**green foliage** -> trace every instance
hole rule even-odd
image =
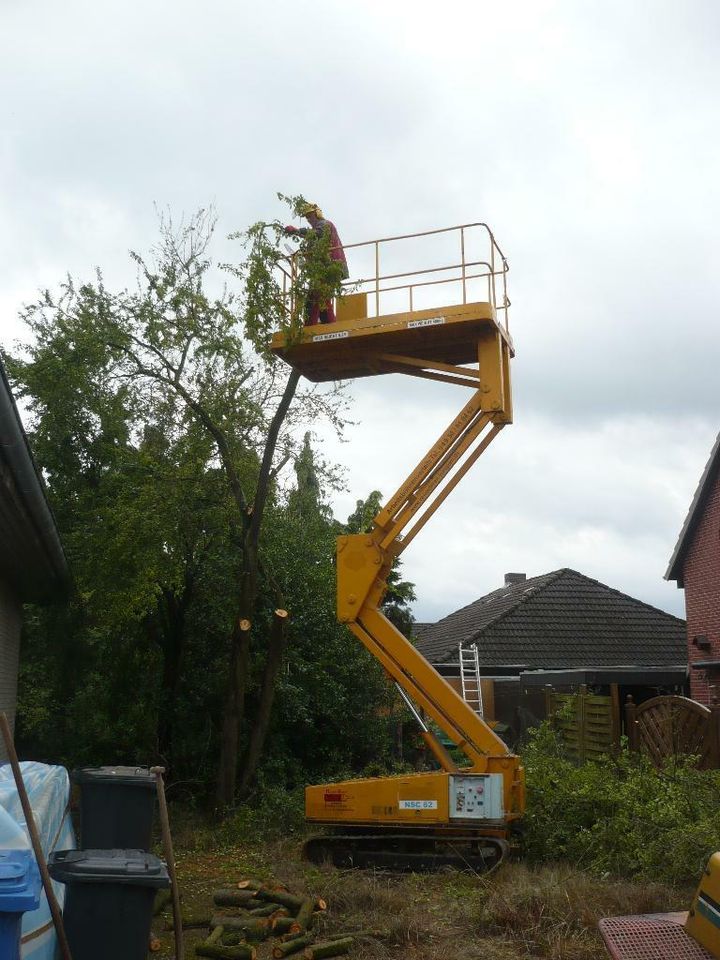
[[[393,743],[388,714],[393,694],[379,665],[346,628],[337,622],[335,612],[335,543],[340,529],[324,499],[331,471],[311,447],[308,434],[295,465],[297,484],[289,493],[286,507],[274,516],[267,545],[268,558],[276,571],[293,616],[291,626],[292,638],[287,651],[285,669],[279,681],[274,725],[260,782],[283,782],[291,788],[299,783],[337,777],[339,771],[359,770],[372,760],[388,763]]]
[[[246,254],[240,265],[226,264],[225,268],[242,282],[245,293],[243,312],[246,337],[267,362],[274,362],[268,346],[272,333],[282,329],[289,343],[298,338],[303,327],[305,306],[311,293],[321,301],[332,299],[342,291],[343,269],[330,255],[331,236],[310,231],[304,238],[287,238],[284,223],[277,219],[269,222],[259,221],[244,231],[232,234],[231,239],[240,240]],[[293,216],[297,216],[305,201],[302,196],[289,197],[279,193],[278,198],[287,204]],[[286,249],[299,240],[300,244],[295,251]]]
[[[658,771],[646,756],[623,749],[617,757],[578,766],[568,758],[550,720],[532,731],[522,754],[526,774],[528,805],[522,827],[524,852],[531,862],[567,860],[594,873],[676,882],[696,882],[710,854],[720,848],[720,819],[718,815],[720,772],[695,770],[691,758],[671,762]]]
[[[300,833],[305,829],[304,812],[304,791],[302,787],[288,789],[284,786],[267,786],[256,791],[251,801],[240,806],[213,831],[213,840],[221,846],[230,846],[235,844],[289,837]]]
[[[216,765],[230,637],[236,617],[246,529],[258,512],[258,479],[271,421],[288,379],[287,368],[268,357],[264,347],[281,306],[260,260],[268,249],[259,244],[235,273],[243,281],[238,293],[220,284],[210,254],[215,217],[203,210],[179,228],[165,220],[150,258],[132,254],[139,278],[136,289],[108,290],[100,274],[90,283],[65,282],[56,294],[47,292],[23,314],[31,338],[20,353],[4,357],[15,389],[33,416],[32,444],[47,479],[49,493],[77,587],[67,607],[34,610],[28,620],[21,673],[19,735],[24,750],[71,764],[164,761],[192,790],[203,793]],[[263,641],[280,590],[291,612],[290,649],[276,704],[275,728],[265,761],[268,777],[296,784],[337,762],[353,763],[357,741],[364,764],[376,713],[372,682],[359,710],[357,643],[351,646],[334,620],[333,519],[320,499],[336,482],[336,468],[313,460],[308,440],[297,444],[298,425],[326,418],[341,431],[344,402],[339,388],[298,388],[280,430],[264,497],[265,520],[259,541],[264,557],[254,616],[246,717],[239,747],[246,743],[258,697],[265,656]],[[357,739],[345,738],[338,719],[321,751],[301,734],[344,708],[345,686],[353,689],[347,709],[358,707]],[[285,464],[297,460],[298,489],[285,491],[277,480]]]
[[[280,279],[288,257],[281,247],[282,223],[256,224],[241,235],[247,254],[242,264],[225,267],[237,289],[221,283],[211,256],[215,215],[204,210],[177,227],[166,219],[150,256],[132,254],[138,281],[133,289],[109,290],[100,273],[89,283],[68,281],[25,309],[28,345],[5,360],[17,393],[33,417],[32,444],[46,476],[49,494],[77,587],[67,606],[35,609],[28,616],[20,680],[19,743],[27,753],[72,765],[163,760],[187,800],[206,797],[225,745],[229,664],[241,601],[251,592],[252,640],[243,673],[243,718],[232,762],[246,750],[261,710],[273,610],[280,605],[289,609],[288,642],[274,686],[274,703],[252,802],[277,802],[278,820],[284,822],[283,803],[306,783],[393,762],[393,695],[378,664],[335,618],[335,538],[342,529],[326,503],[339,482],[339,469],[319,458],[303,428],[325,417],[340,433],[344,425],[344,400],[340,387],[300,386],[267,350],[271,332],[301,323],[300,313],[287,317],[288,301]],[[294,304],[300,304],[310,289],[330,296],[339,280],[326,274],[329,260],[323,237],[309,236],[294,260]],[[385,609],[400,624],[409,625],[413,588],[392,569]],[[268,445],[277,409],[292,387],[275,443]],[[362,509],[376,513],[380,495],[374,492]],[[294,465],[295,483],[285,481],[287,463]],[[285,198],[296,213],[304,198]],[[348,529],[361,529],[353,516]]]

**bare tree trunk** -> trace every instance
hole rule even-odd
[[[263,752],[270,724],[277,678],[282,664],[284,651],[287,643],[288,612],[283,609],[276,609],[270,634],[259,702],[243,767],[239,790],[240,796],[246,795],[254,780],[258,764]]]
[[[258,550],[263,514],[272,479],[272,466],[280,430],[296,391],[300,376],[298,370],[291,370],[283,394],[270,423],[252,507],[244,513],[245,535],[240,613],[237,626],[233,629],[224,710],[216,798],[221,809],[230,806],[235,798],[241,726],[244,718],[244,708],[250,656],[250,634],[258,592]],[[270,679],[272,688],[282,660],[283,644],[280,649],[277,668]],[[263,735],[255,764],[256,769],[265,739]],[[218,446],[224,465],[226,461],[224,449]],[[272,702],[271,695],[268,707],[268,721]]]

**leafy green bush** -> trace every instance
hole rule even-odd
[[[524,853],[530,862],[566,860],[593,873],[677,882],[696,882],[709,855],[720,848],[720,772],[695,770],[692,758],[672,761],[658,771],[646,756],[629,752],[624,746],[618,756],[578,766],[568,757],[550,721],[533,730],[522,753],[527,783],[527,812],[523,823]]]
[[[289,790],[283,788],[266,786],[254,794],[248,803],[243,803],[214,830],[215,840],[221,844],[232,845],[249,841],[271,840],[299,833],[304,829],[304,790],[300,788]]]

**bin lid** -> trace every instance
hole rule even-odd
[[[36,860],[31,850],[0,850],[0,913],[19,913],[36,910],[40,903],[41,880]]]
[[[118,766],[103,766],[95,768],[86,767],[77,769],[72,772],[72,779],[76,784],[95,783],[120,783],[124,785],[150,789],[156,789],[156,777],[146,767]]]
[[[64,883],[96,883],[125,884],[160,888],[169,887],[170,881],[165,864],[157,857],[144,851],[134,850],[89,850],[78,850],[56,851],[50,855],[48,869],[52,878]]]

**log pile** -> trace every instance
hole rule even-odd
[[[208,935],[194,946],[194,955],[199,958],[217,958],[221,960],[257,960],[257,946],[262,943],[267,945],[260,955],[278,960],[322,960],[347,954],[357,940],[367,937],[383,937],[382,933],[367,930],[318,935],[317,920],[328,908],[325,900],[295,895],[284,886],[267,884],[252,880],[241,880],[234,889],[217,889],[213,895],[213,910],[204,915],[183,916],[183,929],[208,929]],[[172,922],[166,921],[166,929],[172,929]]]

